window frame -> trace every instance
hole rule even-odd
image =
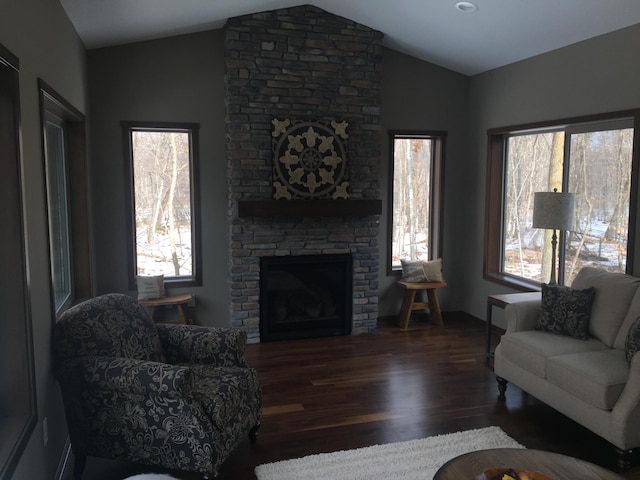
[[[165,276],[164,281],[167,286],[176,288],[202,286],[202,254],[200,191],[199,158],[199,123],[174,122],[123,121],[121,123],[123,138],[124,158],[126,181],[126,200],[128,277],[129,287],[132,291],[137,289],[136,275],[137,277],[136,244],[135,194],[133,164],[133,156],[132,133],[136,131],[176,131],[190,133],[190,171],[192,239],[193,270],[191,276],[178,277],[172,276]]]
[[[91,224],[89,212],[89,199],[86,130],[86,117],[43,80],[38,78],[42,138],[41,142],[43,159],[42,164],[47,212],[47,244],[49,248],[49,263],[52,268],[51,237],[48,189],[49,183],[47,167],[46,124],[51,119],[58,119],[63,129],[66,158],[66,198],[68,209],[68,228],[70,249],[71,295],[59,306],[55,305],[53,278],[52,270],[50,272],[50,288],[51,306],[54,322],[69,307],[81,301],[95,296],[94,268],[91,241]]]
[[[395,140],[402,138],[432,139],[433,143],[431,173],[431,199],[430,206],[429,259],[433,260],[442,256],[443,231],[442,230],[444,171],[447,131],[437,130],[398,130],[388,130],[389,146],[389,169],[387,227],[387,276],[400,274],[403,269],[399,266],[393,266],[393,217],[394,207],[393,203],[394,193],[394,177],[395,167],[394,154]]]
[[[70,224],[70,212],[68,166],[65,123],[63,119],[46,111],[43,129],[44,140],[45,174],[45,183],[48,225],[48,236],[52,299],[55,313],[66,309],[72,304],[74,297],[74,286],[71,231]],[[55,256],[55,247],[60,247],[64,250],[63,255],[64,270],[69,282],[65,289],[65,297],[58,306],[57,302],[55,264],[54,260]],[[49,148],[49,131],[48,124],[52,124],[60,130],[63,144],[62,159],[62,165],[57,165],[58,158],[51,158]],[[60,227],[66,232],[57,239],[53,225],[60,218],[53,215],[52,209],[64,210],[65,224]],[[54,168],[63,179],[63,185],[59,185],[52,179],[50,173]],[[58,186],[62,187],[63,191],[58,191]]]
[[[506,162],[506,139],[515,132],[525,132],[529,130],[545,130],[552,131],[560,129],[573,133],[573,128],[578,125],[628,119],[632,119],[634,132],[631,175],[631,189],[630,193],[626,273],[633,274],[634,268],[637,218],[638,187],[640,160],[640,109],[627,110],[548,121],[487,129],[487,144],[488,152],[485,207],[485,231],[483,267],[483,279],[524,291],[540,290],[540,282],[509,274],[501,271],[505,207],[504,203]],[[559,251],[559,258],[564,258],[564,251]],[[560,235],[563,243],[564,238]]]

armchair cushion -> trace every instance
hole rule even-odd
[[[230,366],[247,367],[244,355],[246,340],[246,332],[236,329],[224,328],[201,327],[193,325],[182,325],[158,324],[157,328],[163,349],[169,363],[182,364],[200,364],[220,366]]]

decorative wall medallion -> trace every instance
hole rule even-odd
[[[272,132],[274,157],[274,199],[311,198],[348,198],[347,188],[349,184],[346,180],[346,144],[348,123],[333,120],[299,121],[287,118],[283,120],[272,119],[273,128]]]

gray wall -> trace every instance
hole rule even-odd
[[[464,225],[458,221],[459,215],[455,213],[455,208],[466,207],[458,205],[465,194],[464,177],[458,174],[465,169],[467,100],[469,78],[465,76],[386,48],[383,59],[382,126],[382,182],[383,214],[381,218],[379,241],[381,264],[379,278],[380,316],[398,315],[402,293],[395,283],[399,275],[387,276],[387,244],[390,153],[388,130],[447,130],[444,172],[443,237],[442,253],[444,277],[449,286],[438,292],[442,310],[460,310],[461,287],[465,270],[462,258],[450,239],[464,235]]]
[[[465,280],[462,287],[465,294],[458,308],[484,319],[487,294],[510,293],[508,288],[482,280],[484,243],[484,216],[487,144],[487,129],[491,128],[637,108],[640,104],[638,49],[640,45],[640,24],[626,29],[583,42],[476,76],[471,79],[469,110],[469,147],[464,174],[467,178],[467,193],[454,208],[456,216],[460,216],[467,228],[463,238],[451,238],[459,252],[464,256]],[[640,272],[636,264],[634,271]]]
[[[0,18],[0,43],[18,57],[20,62],[20,95],[25,226],[28,241],[27,250],[35,364],[35,379],[38,414],[38,422],[13,476],[14,480],[48,479],[53,478],[67,438],[66,426],[58,386],[50,376],[50,337],[53,321],[50,304],[46,206],[44,192],[43,162],[38,88],[37,79],[41,78],[77,109],[86,113],[85,51],[64,11],[57,0],[21,0],[2,3]],[[49,441],[47,447],[43,447],[42,419],[48,418]]]
[[[227,190],[224,121],[225,114],[224,93],[224,47],[222,30],[201,33],[88,51],[89,91],[92,126],[90,141],[92,160],[97,263],[98,293],[116,292],[137,293],[129,291],[126,248],[125,181],[121,121],[157,121],[200,123],[200,171],[202,236],[203,286],[187,290],[196,295],[195,321],[209,325],[228,325],[226,197]],[[170,289],[168,294],[181,293],[184,289]]]

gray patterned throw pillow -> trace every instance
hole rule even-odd
[[[595,294],[595,288],[591,287],[580,290],[570,288],[565,286],[542,284],[542,301],[539,312],[536,330],[562,335],[571,336],[585,341],[588,337],[588,330],[592,304]]]
[[[640,350],[640,316],[633,323],[629,329],[625,345],[625,352],[627,361],[630,363],[635,353]]]

